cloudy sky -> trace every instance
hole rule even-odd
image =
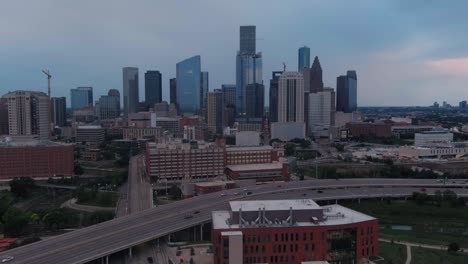
[[[310,46],[312,56],[319,56],[324,73],[325,86],[336,87],[336,77],[350,69],[358,70],[358,105],[363,106],[386,106],[427,105],[445,100],[453,105],[468,98],[468,1],[403,0],[361,1],[330,0],[264,1],[241,0],[231,1],[218,0],[204,1],[173,0],[169,1],[147,0],[82,0],[78,1],[66,0],[6,0],[0,2],[0,94],[19,89],[46,91],[46,80],[40,69],[49,68],[53,75],[53,96],[69,96],[69,90],[78,86],[93,86],[96,99],[110,88],[122,89],[122,66],[135,66],[140,68],[140,99],[144,98],[143,73],[147,70],[160,70],[163,75],[163,97],[168,99],[169,79],[175,77],[175,63],[198,53],[202,59],[202,69],[210,72],[210,90],[219,88],[222,83],[235,83],[235,57],[239,44],[239,25],[257,25],[257,50],[263,53],[263,80],[268,85],[272,71],[282,69],[282,61],[291,70],[297,70],[297,49],[304,45]]]

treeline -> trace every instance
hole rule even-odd
[[[412,194],[412,198],[416,203],[420,205],[424,205],[428,204],[433,205],[440,207],[444,205],[448,205],[452,207],[462,207],[466,206],[466,202],[464,197],[458,197],[456,193],[450,190],[441,191],[437,190],[434,195],[430,195],[424,192],[415,192]]]
[[[377,169],[373,170],[361,171],[358,172],[346,170],[340,170],[334,167],[318,167],[316,172],[315,168],[311,168],[305,171],[304,175],[311,177],[316,177],[317,173],[319,178],[328,178],[332,179],[345,178],[407,178],[424,179],[431,178],[436,179],[442,176],[436,173],[431,170],[414,170],[408,167],[402,166],[390,165]],[[468,175],[457,175],[457,177],[468,177]]]

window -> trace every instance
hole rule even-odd
[[[277,243],[278,239],[278,234],[275,234],[275,240]]]
[[[310,238],[308,239],[313,240],[313,233],[312,232],[309,234]]]
[[[306,238],[306,233],[303,233],[303,239],[305,242]]]

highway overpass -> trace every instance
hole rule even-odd
[[[260,185],[249,187],[251,195],[244,197],[238,194],[243,190],[237,189],[226,190],[222,196],[220,192],[191,198],[155,208],[149,209],[65,234],[4,252],[0,256],[9,255],[15,258],[8,263],[84,263],[101,258],[151,240],[210,221],[212,210],[228,209],[228,201],[240,199],[296,199],[309,198],[319,201],[333,201],[343,199],[360,199],[382,197],[405,197],[425,187],[428,192],[433,192],[438,189],[450,189],[463,196],[468,196],[468,183],[463,180],[452,180],[445,185],[433,179],[342,179],[340,180],[312,180]],[[197,210],[200,212],[185,220],[184,216]]]

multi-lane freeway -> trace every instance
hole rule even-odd
[[[428,180],[420,179],[346,179],[341,180],[314,180],[269,184],[254,186],[248,188],[252,195],[246,196],[239,195],[243,190],[234,188],[223,193],[213,193],[184,200],[155,208],[144,210],[93,226],[85,228],[38,242],[5,252],[0,255],[10,255],[15,258],[9,263],[85,263],[154,239],[203,223],[209,222],[212,210],[227,209],[229,200],[244,199],[295,199],[310,198],[318,200],[352,199],[378,197],[402,197],[411,195],[415,191],[425,188],[429,193],[441,188],[451,189],[460,195],[468,196],[468,183],[463,180],[457,180],[444,184],[432,179]],[[200,212],[189,219],[183,218],[187,214],[196,210]]]

